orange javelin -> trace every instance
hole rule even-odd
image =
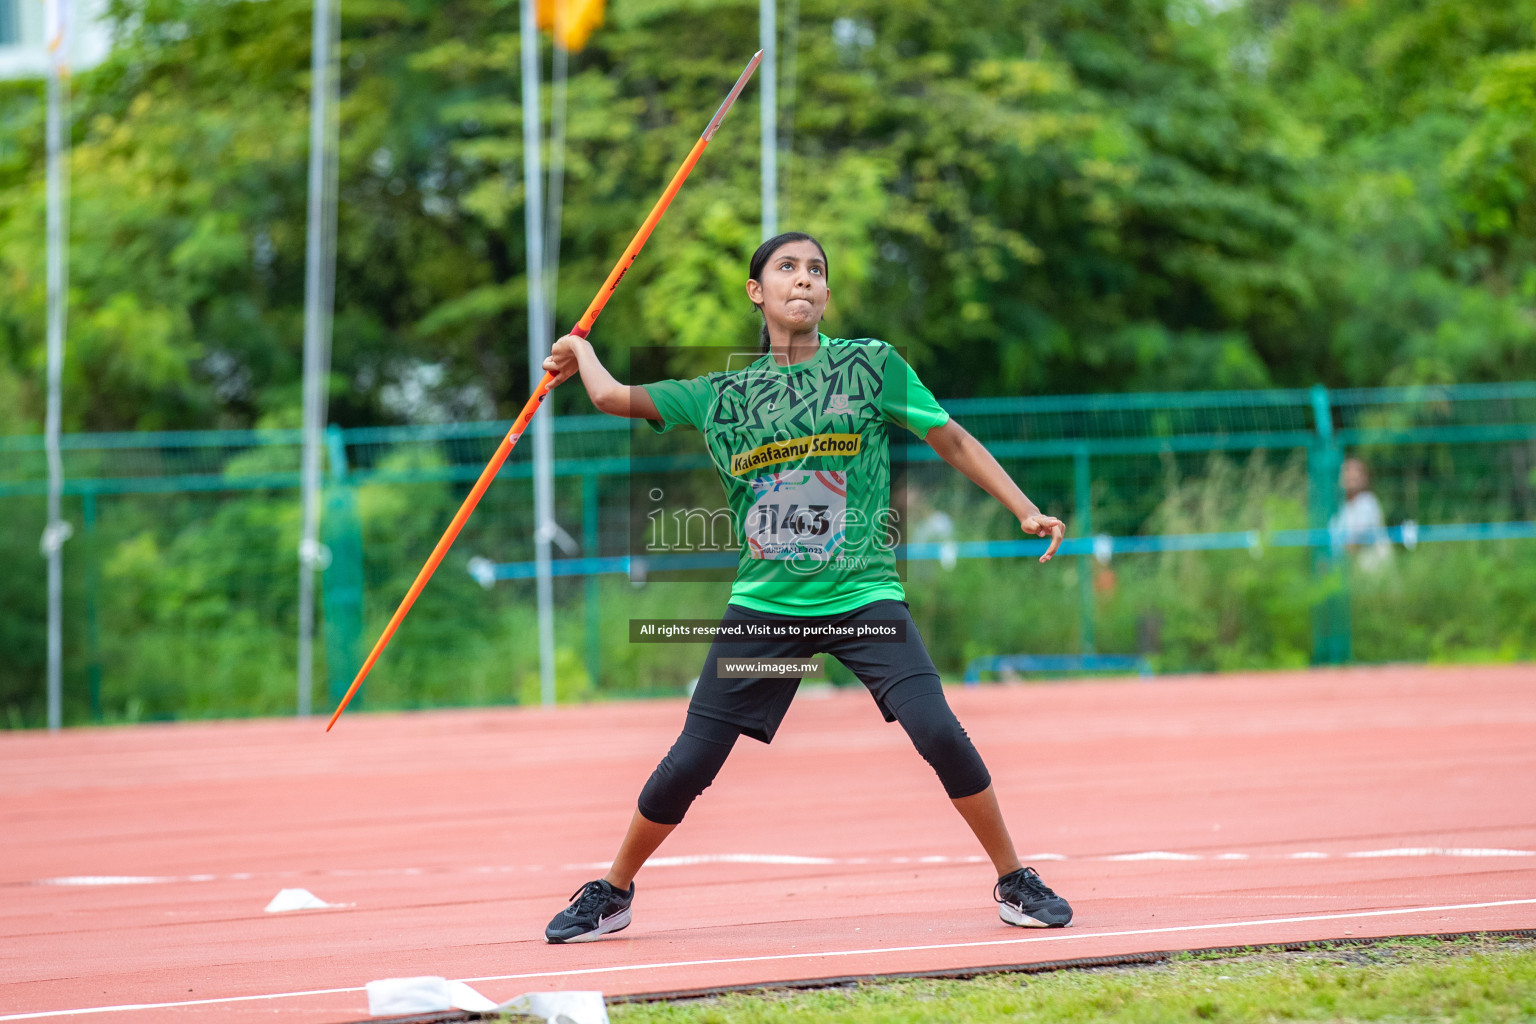
[[[325,731],[330,731],[368,674],[446,554],[549,391],[554,376],[546,372],[436,545],[331,717]],[[586,338],[602,310],[718,129],[726,114],[761,61],[762,51],[757,51],[631,241],[571,333]]]

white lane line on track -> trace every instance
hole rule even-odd
[[[190,881],[191,877],[171,876],[92,876],[69,876],[39,880],[33,884],[59,886],[112,886],[161,884]]]
[[[1235,852],[1208,855],[1163,851],[1149,851],[1099,856],[1075,857],[1049,852],[1024,855],[1023,861],[1056,861],[1082,860],[1112,862],[1175,861],[1236,861],[1258,859],[1321,860],[1337,856],[1347,858],[1428,857],[1472,858],[1536,857],[1536,851],[1493,848],[1469,848],[1411,847],[1330,854],[1313,850],[1282,854],[1254,854]],[[225,875],[147,876],[89,875],[53,877],[15,884],[62,887],[120,886],[250,880],[260,878],[421,876],[458,873],[453,869],[434,870],[412,868],[344,869],[316,872],[285,871],[255,874],[248,872]],[[985,862],[984,856],[917,856],[840,858],[778,854],[705,854],[653,858],[645,866],[657,868],[711,864],[753,864],[795,866],[841,866],[932,864],[972,864]],[[611,864],[607,861],[559,865],[556,869],[540,865],[507,865],[457,869],[460,873],[493,874],[521,872],[606,870]]]
[[[1435,856],[1468,857],[1523,857],[1536,856],[1536,851],[1468,848],[1398,848],[1383,850],[1351,852],[1343,855],[1350,858],[1414,857]]]
[[[763,854],[713,854],[709,855],[687,855],[651,858],[645,865],[658,867],[691,866],[714,863],[741,864],[796,865],[818,866],[848,863],[844,859],[810,856]],[[563,870],[608,870],[612,862],[604,862],[562,865]],[[865,863],[874,863],[867,859],[861,859]]]
[[[624,965],[553,972],[537,972],[456,979],[469,984],[499,981],[586,976],[687,967],[838,958],[854,956],[959,949],[991,948],[1095,938],[1126,937],[1210,931],[1243,927],[1396,916],[1536,904],[1535,898],[1473,903],[1424,906],[1167,927],[1116,931],[1070,933],[1063,931],[1011,939],[737,957]],[[359,992],[365,991],[364,986],[171,1002],[118,1005],[0,1015],[0,1022],[6,1021],[184,1007]]]
[[[116,1005],[65,1010],[33,1012],[0,1016],[0,1021],[35,1019],[54,1017],[175,1008],[257,1001],[269,999],[295,998],[309,996],[340,994],[366,991],[365,987],[351,987],[300,991],[249,996],[224,997],[186,1001]]]

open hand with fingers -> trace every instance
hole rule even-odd
[[[1060,519],[1037,513],[1020,518],[1021,529],[1026,533],[1042,537],[1049,535],[1051,539],[1047,551],[1040,557],[1040,563],[1049,562],[1063,540],[1065,531],[1064,523]]]

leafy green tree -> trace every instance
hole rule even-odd
[[[829,328],[900,343],[941,393],[1071,391],[1495,377],[1530,372],[1529,84],[1533,5],[1399,0],[1354,4],[1255,2],[1221,11],[1196,0],[1079,0],[1048,4],[896,1],[798,7],[793,75],[786,68],[784,222],[818,232],[832,247],[835,301]],[[183,427],[289,422],[297,406],[303,284],[309,6],[291,0],[221,9],[188,0],[116,0],[119,41],[107,63],[77,78],[68,418],[78,428]],[[511,413],[527,391],[517,9],[480,0],[443,4],[364,2],[344,5],[339,259],[332,409],[338,423]],[[608,24],[572,62],[558,324],[572,322],[756,41],[752,4],[651,0],[613,6]],[[757,140],[750,116],[736,114],[607,313],[597,337],[621,365],[628,345],[752,344],[753,316],[739,289],[746,257],[757,240]],[[36,84],[9,84],[0,95],[0,384],[5,430],[25,430],[38,417],[43,310],[41,103]]]
[[[834,297],[826,329],[898,343],[940,396],[1513,379],[1536,373],[1536,0],[1048,0],[804,0],[784,27],[781,219],[828,244]],[[300,405],[311,5],[296,0],[211,5],[198,0],[112,0],[115,47],[105,64],[75,77],[66,428],[76,430],[295,426]],[[518,7],[498,0],[348,0],[342,5],[339,239],[330,417],[345,425],[512,415],[528,394]],[[217,707],[221,692],[268,711],[287,699],[296,501],[284,492],[174,505],[106,503],[98,545],[118,632],[104,641],[147,715]],[[757,43],[757,5],[747,0],[618,0],[587,48],[571,59],[557,328],[572,324]],[[671,349],[670,373],[697,373],[700,349],[756,343],[757,321],[741,289],[748,257],[760,238],[755,88],[729,121],[600,321],[593,339],[623,375],[634,345]],[[0,434],[39,431],[44,361],[43,100],[39,82],[0,83]],[[462,679],[433,667],[439,650],[465,651],[468,693],[508,700],[526,666],[514,600],[459,613],[484,598],[458,577],[398,652],[411,669],[381,701],[448,700]],[[0,704],[34,718],[42,673],[39,502],[5,499],[16,523],[0,561],[34,568],[1,578],[0,633],[13,657],[0,667]],[[363,496],[368,545],[390,568],[370,570],[370,617],[398,597],[401,572],[388,547],[430,544],[453,487]],[[1294,659],[1301,611],[1254,584],[1244,621],[1274,620],[1243,664]],[[1190,640],[1200,664],[1222,664],[1221,636]],[[156,693],[153,682],[192,673],[207,689]],[[591,411],[577,386],[554,394],[558,412]],[[527,538],[502,521],[484,535],[504,551]],[[1197,580],[1206,607],[1221,607],[1220,573]],[[80,615],[80,558],[68,560],[71,616]]]
[[[1327,341],[1326,379],[1355,384],[1529,378],[1536,370],[1536,327],[1530,314],[1534,293],[1521,291],[1533,235],[1526,190],[1531,179],[1519,159],[1529,148],[1529,121],[1521,121],[1522,71],[1536,42],[1536,3],[1475,4],[1448,0],[1378,0],[1359,4],[1290,4],[1267,38],[1270,86],[1308,126],[1319,146],[1319,173],[1309,187],[1314,221],[1327,227],[1314,248],[1322,298],[1307,328]]]

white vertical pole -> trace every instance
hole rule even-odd
[[[783,126],[779,129],[778,173],[786,183],[780,191],[784,217],[787,222],[793,224],[793,181],[794,127],[798,94],[798,40],[800,25],[800,0],[789,0],[786,19],[786,43],[783,61],[786,73],[781,96],[778,101],[778,113],[782,115]]]
[[[761,109],[760,124],[761,146],[761,184],[762,232],[764,240],[778,234],[777,194],[777,37],[775,0],[760,0],[760,46],[763,56],[760,68]]]
[[[560,40],[565,4],[556,2],[552,76],[552,113],[549,144],[548,190],[546,194],[547,212],[545,242],[544,281],[547,299],[546,310],[551,340],[555,337],[558,327],[558,288],[561,242],[567,94],[569,52]]]
[[[545,262],[545,281],[552,340],[556,326],[563,203],[563,189],[569,61],[570,55],[562,40],[563,25],[566,8],[565,3],[556,3],[554,13],[554,34],[552,72],[552,117],[550,129],[550,148],[548,178]]]
[[[47,560],[47,673],[46,682],[47,724],[50,731],[58,731],[62,724],[62,546],[72,531],[69,524],[60,519],[63,472],[60,445],[62,410],[61,382],[67,302],[68,190],[68,92],[67,69],[63,66],[66,16],[62,0],[56,0],[51,7],[50,43],[51,56],[47,80],[46,146],[46,230],[47,236],[46,279],[47,297],[45,446],[48,466],[47,523],[40,547]]]
[[[327,401],[326,383],[329,371],[331,333],[334,299],[337,158],[336,71],[334,58],[339,18],[335,0],[315,0],[312,27],[312,68],[306,262],[306,290],[303,377],[303,446],[301,468],[302,502],[302,533],[300,547],[297,715],[305,718],[311,713],[315,608],[315,571],[323,562],[318,538],[321,460]]]
[[[525,194],[525,223],[529,335],[528,348],[530,389],[535,388],[544,375],[541,366],[551,346],[544,279],[544,203],[542,186],[538,43],[534,0],[521,0],[521,53]],[[533,419],[534,439],[535,531],[541,702],[547,706],[555,704],[554,640],[551,547],[554,531],[552,493],[552,409]]]

